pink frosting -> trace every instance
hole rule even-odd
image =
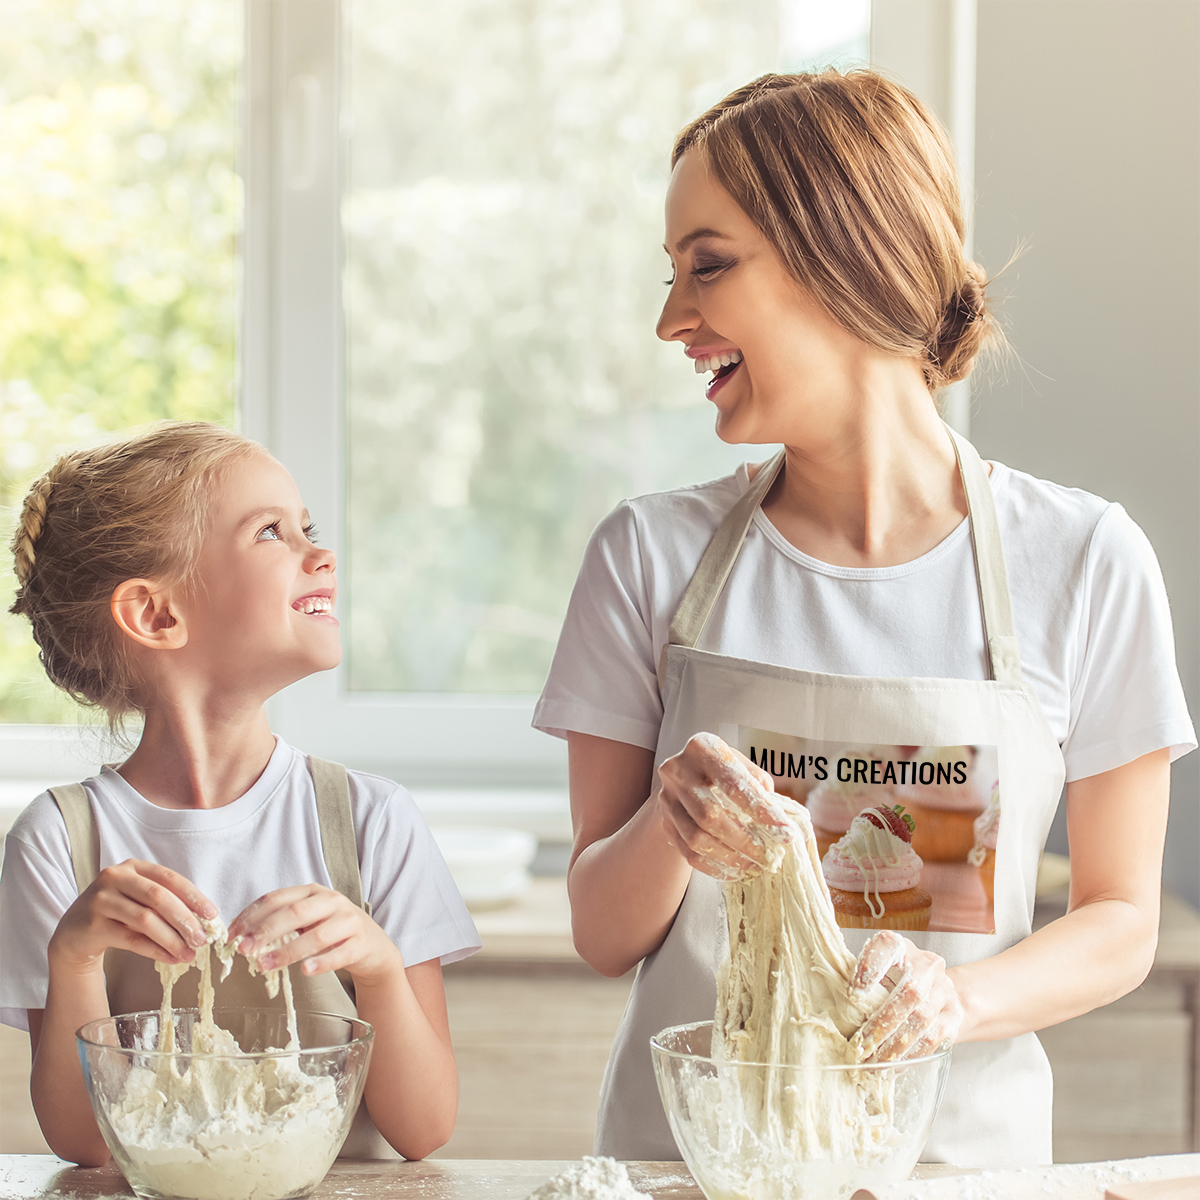
[[[880,893],[901,891],[919,885],[923,863],[910,844],[886,829],[878,829],[873,822],[860,816],[855,819],[846,835],[828,850],[821,864],[827,885],[844,891]]]
[[[813,825],[831,832],[844,833],[850,826],[855,816],[865,808],[873,807],[879,804],[890,804],[892,799],[892,789],[875,785],[849,784],[828,780],[817,785],[807,796],[806,803]]]

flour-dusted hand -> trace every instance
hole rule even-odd
[[[713,733],[695,734],[681,752],[664,761],[659,769],[658,803],[668,838],[695,869],[729,883],[778,864],[778,846],[795,838],[798,829],[785,807],[791,802],[775,794],[771,777]]]
[[[963,1019],[963,1004],[947,972],[944,959],[915,945],[894,931],[883,930],[870,937],[859,957],[851,988],[863,992],[890,979],[895,980],[882,1007],[855,1033],[853,1041],[865,1061],[883,1062],[919,1057],[955,1041]]]
[[[316,884],[274,890],[251,903],[230,924],[229,937],[237,940],[238,950],[253,959],[258,970],[269,971],[300,962],[305,975],[316,975],[342,969],[348,970],[358,985],[379,982],[405,968],[400,952],[381,927],[364,911],[339,892]]]
[[[128,950],[163,963],[191,962],[197,948],[209,940],[199,918],[216,918],[218,908],[182,875],[155,863],[130,859],[103,869],[63,915],[49,944],[48,956],[52,963],[77,971],[102,971],[104,952],[111,948]]]

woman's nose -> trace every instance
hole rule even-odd
[[[691,299],[690,291],[683,278],[677,277],[671,286],[656,326],[656,334],[663,341],[683,340],[698,328],[701,318]]]

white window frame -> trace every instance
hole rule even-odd
[[[343,252],[339,216],[346,134],[339,111],[343,64],[341,0],[246,0],[242,160],[245,193],[238,393],[241,428],[270,449],[291,470],[327,544],[340,553],[345,545],[345,428],[344,317],[341,299]],[[290,742],[316,754],[389,775],[421,788],[442,789],[442,797],[492,791],[501,809],[543,811],[548,788],[560,795],[566,781],[566,744],[531,729],[535,697],[526,695],[351,693],[344,666],[298,682],[270,702],[273,726]],[[968,203],[972,192],[976,0],[873,0],[870,59],[921,95],[941,116],[958,145]],[[1,777],[58,779],[78,776],[78,766],[98,756],[64,729],[0,725]],[[948,414],[955,427],[966,430],[969,394],[962,386],[950,399]]]

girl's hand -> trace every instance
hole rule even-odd
[[[341,893],[316,884],[278,889],[251,903],[229,926],[230,939],[239,938],[238,951],[255,959],[259,970],[270,970],[301,962],[304,975],[315,975],[342,969],[349,970],[357,986],[380,981],[405,967],[399,950],[375,921]],[[284,944],[281,940],[294,932],[300,936]]]
[[[715,735],[704,732],[693,736],[681,752],[663,762],[659,769],[658,805],[667,838],[694,868],[727,883],[760,872],[769,858],[766,846],[752,830],[755,825],[763,826],[779,840],[791,840],[797,827],[778,804],[771,777]]]
[[[48,952],[51,963],[79,972],[102,971],[104,952],[110,948],[126,949],[160,962],[175,963],[191,961],[208,938],[197,917],[216,918],[219,909],[180,874],[157,864],[130,859],[104,869],[63,915],[50,942]]]
[[[923,1056],[955,1041],[963,1020],[963,1004],[940,956],[917,948],[897,932],[884,930],[869,939],[860,955],[852,985],[857,991],[868,991],[891,971],[896,978],[895,985],[880,1009],[853,1036],[866,1061],[884,1062]]]

